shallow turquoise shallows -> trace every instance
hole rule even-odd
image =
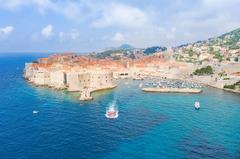
[[[145,93],[140,90],[138,81],[120,81],[118,86],[115,90],[93,93],[95,100],[88,102],[78,102],[78,94],[31,86],[22,77],[22,71],[25,63],[48,55],[40,54],[0,54],[0,150],[0,159],[75,159],[84,158],[93,159],[97,158],[112,159],[157,159],[181,159],[185,158],[192,159],[203,159],[207,158],[222,159],[240,159],[240,96],[235,94],[211,88],[204,88],[204,93],[195,95],[185,94],[169,94]],[[119,110],[119,117],[115,120],[108,119],[104,116],[106,107],[115,100]],[[194,110],[194,104],[195,100],[201,101],[201,110]],[[32,114],[35,109],[38,113]]]

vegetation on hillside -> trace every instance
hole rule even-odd
[[[217,44],[221,46],[224,46],[230,49],[231,50],[240,49],[239,43],[240,41],[240,28],[237,29],[232,31],[224,34],[216,38],[213,38],[209,40],[209,43],[212,44]]]
[[[214,51],[214,58],[218,59],[219,63],[220,62],[222,61],[224,56],[219,52],[221,51]]]
[[[194,52],[192,48],[188,49],[185,49],[184,52],[185,53],[189,55],[189,57],[191,57],[195,54],[197,53],[195,52]]]
[[[149,55],[160,51],[164,51],[168,49],[165,47],[154,46],[152,47],[146,48],[144,52],[144,54]]]
[[[210,66],[206,66],[208,67],[204,67],[200,69],[196,69],[193,73],[195,75],[200,75],[198,76],[203,75],[209,75],[213,74],[213,68]]]
[[[117,52],[112,50],[108,50],[97,54],[96,55],[97,58],[103,59],[109,56],[111,56],[111,55],[113,52]]]
[[[237,82],[231,85],[224,85],[224,88],[236,90],[236,89],[240,89],[240,81]]]

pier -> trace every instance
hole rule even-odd
[[[202,92],[202,90],[201,89],[193,88],[162,88],[150,87],[148,88],[142,88],[143,91],[148,92],[152,92],[167,93],[186,93],[197,94]]]

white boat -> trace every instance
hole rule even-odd
[[[139,85],[140,89],[143,85],[141,82]]]
[[[36,110],[33,110],[33,114],[36,114],[40,112]]]
[[[118,110],[116,106],[114,105],[116,104],[111,104],[110,106],[106,108],[106,111],[105,116],[108,118],[113,119],[118,118]]]
[[[195,109],[200,109],[200,104],[197,100],[194,105],[195,105]]]

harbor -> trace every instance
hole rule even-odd
[[[141,83],[140,83],[142,91],[147,92],[151,92],[168,93],[193,93],[191,94],[201,93],[202,91],[202,86],[196,83],[183,81],[182,80],[170,79],[152,78],[154,79],[149,78],[151,79],[146,79],[146,82],[144,83],[144,87],[142,86],[143,84]]]
[[[168,93],[193,93],[191,94],[201,93],[202,91],[201,89],[187,88],[160,88],[152,87],[150,88],[142,88],[143,91],[148,92],[153,92]]]
[[[0,26],[0,107],[0,139],[1,143],[0,154],[0,159],[143,159],[240,159],[240,24],[239,12],[240,0],[223,1],[205,0],[190,1],[178,0],[169,1],[165,0],[54,0],[0,0],[1,21]]]
[[[193,82],[186,83],[181,80],[173,80],[161,78],[143,78],[145,80],[119,79],[117,83],[118,86],[110,91],[96,92],[90,93],[94,100],[83,102],[79,100],[79,92],[69,93],[66,91],[48,89],[29,85],[22,77],[22,67],[25,61],[33,59],[35,55],[29,55],[22,58],[18,56],[14,58],[13,57],[0,61],[4,64],[1,73],[6,77],[0,79],[4,91],[1,91],[2,111],[0,118],[0,122],[2,126],[2,138],[1,143],[5,148],[1,155],[11,158],[17,158],[24,155],[28,158],[69,158],[69,156],[73,156],[89,158],[117,158],[122,155],[128,156],[132,154],[138,158],[161,158],[168,153],[170,158],[204,158],[208,157],[217,158],[238,158],[239,138],[240,130],[238,124],[240,121],[239,95],[210,87],[200,87]],[[198,94],[170,93],[150,93],[142,91],[140,86],[144,87],[181,87],[185,87],[203,89],[203,92]],[[114,109],[110,106],[116,101]],[[24,154],[26,146],[29,150]],[[17,94],[16,98],[10,98],[16,95]],[[21,69],[16,70],[17,66]],[[11,139],[12,144],[9,143]]]

